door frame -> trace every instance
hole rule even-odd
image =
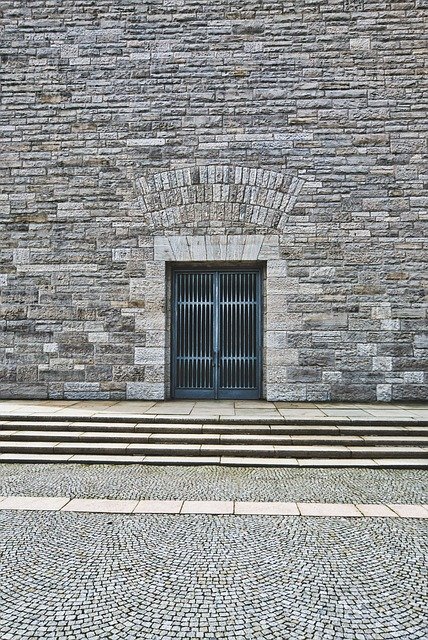
[[[203,263],[179,264],[171,265],[171,284],[170,299],[171,303],[170,312],[171,323],[170,342],[170,381],[170,393],[172,399],[208,399],[212,400],[233,399],[239,400],[252,399],[258,399],[262,398],[263,382],[263,345],[264,329],[263,325],[264,313],[264,294],[263,290],[264,278],[264,263],[250,263],[210,262],[206,267]],[[176,352],[177,338],[176,329],[177,325],[176,318],[177,306],[175,280],[175,273],[234,273],[257,272],[258,303],[256,309],[256,339],[258,346],[256,364],[257,389],[220,389],[219,382],[220,365],[216,364],[214,368],[214,384],[213,389],[195,389],[190,391],[176,388]],[[219,312],[219,305],[213,308],[217,317],[215,321],[219,326],[218,310]],[[218,300],[218,291],[214,294]]]

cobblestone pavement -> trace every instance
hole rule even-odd
[[[252,468],[235,468],[211,466],[198,467],[172,466],[39,464],[0,464],[0,495],[23,495],[118,499],[255,500],[302,501],[366,503],[426,503],[428,499],[428,473],[422,470],[342,469]]]
[[[414,640],[425,637],[428,594],[426,568],[428,540],[427,527],[422,521],[376,519],[361,521],[342,519],[247,516],[243,517],[191,515],[180,517],[162,515],[138,516],[62,513],[43,514],[6,511],[0,514],[0,596],[1,640],[35,639],[170,640],[182,639],[333,640]]]

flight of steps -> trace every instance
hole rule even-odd
[[[335,418],[297,419],[276,418],[262,419],[221,417],[216,419],[184,416],[121,416],[106,417],[0,416],[0,463],[9,462],[132,463],[145,464],[210,464],[236,466],[258,466],[428,468],[428,420],[368,419]]]

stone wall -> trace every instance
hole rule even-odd
[[[257,257],[266,263],[267,291],[265,388],[269,399],[397,401],[427,399],[428,341],[424,287],[427,263],[426,223],[428,178],[423,73],[426,62],[426,11],[421,1],[381,2],[354,0],[237,1],[172,0],[2,0],[1,91],[0,233],[1,267],[0,397],[43,398],[159,398],[168,393],[168,299],[165,274],[175,247],[190,247],[181,259],[241,260],[246,246],[253,260],[257,246],[274,247],[274,253]]]

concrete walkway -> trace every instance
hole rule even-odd
[[[90,416],[110,417],[122,415],[131,417],[140,416],[180,416],[216,418],[220,416],[258,418],[317,418],[332,417],[369,419],[374,417],[407,420],[428,418],[428,404],[386,404],[334,403],[284,402],[217,400],[201,401],[186,400],[164,401],[99,401],[85,400],[81,401],[67,400],[0,400],[0,415],[19,415],[26,416],[49,415],[73,417]]]

